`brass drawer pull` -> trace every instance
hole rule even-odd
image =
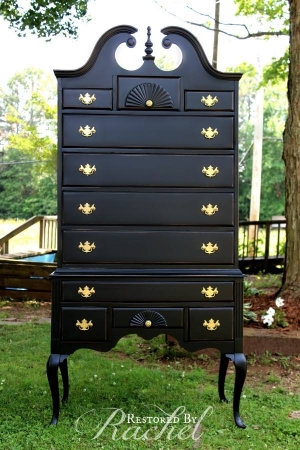
[[[151,320],[146,320],[145,323],[146,328],[147,327],[151,327],[152,325],[152,324]]]
[[[83,104],[88,105],[93,103],[96,99],[95,95],[90,96],[90,95],[91,94],[87,93],[83,95],[81,94],[80,93],[79,99]]]
[[[84,128],[81,125],[79,129],[80,130],[78,130],[81,135],[85,137],[89,137],[93,135],[93,134],[97,132],[96,131],[94,127],[90,128],[87,124]]]
[[[218,135],[218,131],[216,127],[214,131],[211,127],[208,127],[208,128],[206,131],[203,127],[201,134],[205,136],[205,138],[209,139],[213,139],[214,138]]]
[[[217,329],[220,325],[220,324],[219,320],[215,321],[212,319],[210,319],[207,323],[206,319],[203,323],[203,326],[207,328],[207,330],[212,331],[218,330]]]
[[[201,294],[206,295],[204,296],[208,298],[212,298],[214,297],[219,293],[217,288],[214,288],[210,286],[209,285],[207,289],[204,288],[204,286],[201,292]]]
[[[217,96],[213,97],[210,95],[209,95],[205,98],[203,95],[201,101],[205,106],[210,107],[214,106],[218,101]]]
[[[210,166],[207,167],[209,168],[203,167],[202,172],[203,173],[208,177],[211,178],[215,176],[219,173],[218,167],[214,168],[210,165]]]
[[[84,318],[81,322],[78,320],[77,319],[76,326],[80,329],[78,330],[85,331],[89,330],[89,328],[93,326],[93,324],[91,320],[89,322],[85,319]]]
[[[96,247],[94,243],[90,244],[90,242],[89,241],[85,241],[83,245],[81,241],[79,245],[78,244],[78,248],[82,250],[82,252],[87,253],[89,253],[93,251]]]
[[[80,171],[85,175],[87,176],[92,175],[95,171],[96,173],[96,169],[95,165],[91,166],[90,164],[86,164],[83,168],[83,165],[80,165],[79,170]]]
[[[82,214],[87,215],[89,215],[93,213],[96,209],[95,204],[91,205],[88,203],[83,204],[85,205],[80,204],[78,208],[78,210],[82,212]]]
[[[210,241],[209,243],[205,245],[205,244],[202,245],[201,250],[202,250],[206,253],[208,254],[212,254],[216,252],[218,249],[218,245],[216,244],[212,244]]]
[[[205,213],[205,215],[211,216],[215,214],[218,210],[218,206],[217,205],[213,206],[210,204],[209,204],[206,206],[203,205],[201,211]]]
[[[95,290],[93,286],[91,289],[87,286],[86,285],[83,289],[80,287],[79,286],[78,292],[82,297],[87,298],[91,297],[94,293],[95,295]]]

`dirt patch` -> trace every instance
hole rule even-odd
[[[278,325],[278,323],[275,329],[287,331],[300,331],[300,313],[299,315],[300,306],[299,301],[292,298],[285,298],[283,307],[278,308],[275,303],[277,289],[269,289],[265,292],[260,292],[254,295],[245,298],[245,303],[250,303],[251,307],[250,310],[257,314],[257,322],[252,321],[244,325],[246,327],[266,329],[271,328],[262,322],[262,315],[271,307],[275,309],[275,318],[278,312],[285,323],[286,321],[286,326]],[[274,324],[270,326],[273,328]]]
[[[45,321],[50,320],[51,316],[51,302],[47,302],[31,300],[26,301],[1,301],[0,314],[0,321],[8,323],[16,322],[17,323],[30,322]]]

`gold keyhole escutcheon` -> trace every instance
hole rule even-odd
[[[208,177],[211,178],[216,176],[219,172],[219,171],[218,167],[214,168],[211,165],[206,168],[205,166],[203,167],[202,172],[203,173]]]
[[[218,210],[218,205],[212,206],[212,204],[208,204],[207,206],[202,205],[201,211],[206,215],[211,216],[215,214]]]
[[[215,253],[218,249],[218,245],[216,244],[212,244],[210,241],[208,244],[204,244],[203,242],[201,249],[202,250],[207,254],[211,254]]]
[[[96,169],[95,165],[91,166],[91,165],[87,163],[85,166],[81,165],[80,164],[79,171],[81,171],[84,175],[88,176],[92,175],[95,171],[96,173]]]
[[[91,137],[95,132],[96,134],[96,130],[93,126],[91,129],[91,127],[87,125],[84,127],[80,126],[79,130],[78,130],[81,135],[85,137]]]
[[[94,94],[92,96],[88,93],[84,94],[85,95],[80,94],[79,99],[83,104],[88,105],[92,104],[95,100],[96,102],[96,98]]]
[[[96,247],[94,243],[90,244],[90,242],[88,241],[83,242],[85,243],[80,242],[80,245],[79,243],[78,248],[82,250],[82,252],[87,253],[89,253],[93,251]]]
[[[78,330],[84,331],[88,331],[90,327],[93,327],[93,324],[91,320],[89,321],[88,321],[85,319],[84,319],[81,321],[77,320],[76,324],[75,325],[80,329]]]
[[[213,97],[210,95],[209,95],[205,98],[203,95],[201,101],[204,105],[208,107],[212,107],[218,102],[218,98],[216,97],[217,96]]]
[[[212,139],[216,137],[219,134],[217,128],[214,129],[214,130],[210,127],[208,127],[206,131],[204,128],[203,128],[201,132],[202,135],[204,135],[204,137],[208,139]]]
[[[79,287],[78,292],[82,297],[87,298],[91,297],[94,293],[95,295],[95,291],[94,287],[90,288],[87,286],[86,286],[83,288]]]
[[[210,319],[208,322],[205,320],[204,319],[203,326],[207,328],[208,331],[213,331],[217,330],[217,329],[220,325],[220,324],[219,320],[214,321],[213,319]]]
[[[207,287],[209,288],[203,288],[201,292],[204,296],[208,298],[212,298],[216,296],[219,293],[217,288],[214,288],[210,286]]]
[[[95,204],[91,205],[88,203],[83,204],[85,205],[80,204],[78,208],[78,210],[82,212],[82,214],[87,215],[89,215],[93,213],[96,209]]]

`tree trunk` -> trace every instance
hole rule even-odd
[[[287,237],[285,269],[283,279],[283,284],[280,293],[283,296],[291,296],[300,300],[300,79],[299,75],[300,69],[300,0],[289,0],[290,6],[290,62],[288,84],[288,94],[289,108],[288,115],[283,136],[283,158],[285,163],[286,173],[285,181],[286,193],[286,229]]]

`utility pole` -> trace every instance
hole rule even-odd
[[[215,0],[215,11],[214,30],[214,35],[213,50],[212,65],[215,69],[217,68],[218,52],[218,47],[219,29],[220,9],[220,1],[222,0]]]
[[[251,193],[250,206],[250,214],[249,221],[258,221],[260,216],[261,181],[262,169],[262,158],[263,136],[263,117],[264,95],[264,88],[262,87],[257,90],[255,101],[254,134],[253,152],[252,171]],[[255,231],[259,228],[251,225],[249,228],[249,241],[253,244],[255,240]]]

